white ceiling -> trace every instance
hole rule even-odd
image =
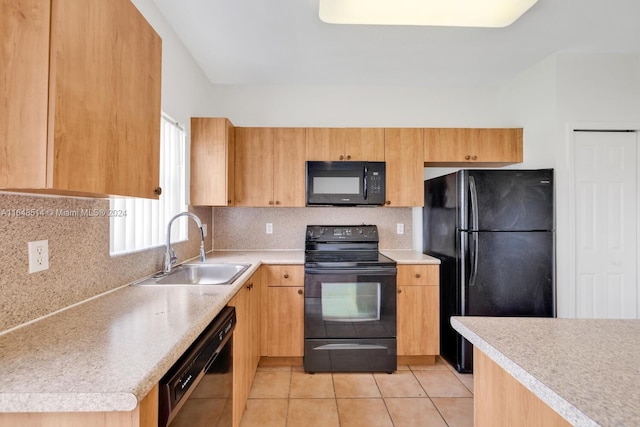
[[[350,26],[326,24],[318,19],[318,0],[153,0],[213,84],[252,85],[345,85],[461,87],[497,86],[555,52],[636,53],[640,50],[640,0],[540,0],[522,17],[509,27],[496,29],[466,28],[378,26]]]

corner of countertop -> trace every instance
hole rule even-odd
[[[380,252],[384,255],[394,260],[399,264],[433,264],[438,265],[442,262],[439,259],[422,253],[421,252],[409,249],[380,249]]]

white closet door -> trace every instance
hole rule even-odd
[[[576,246],[576,295],[577,317],[594,318],[638,318],[637,253],[637,157],[637,134],[633,132],[601,132],[575,131]]]

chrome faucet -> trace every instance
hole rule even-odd
[[[192,218],[196,223],[200,230],[201,243],[200,248],[200,261],[202,262],[206,261],[204,237],[204,231],[202,223],[198,216],[190,212],[181,212],[172,217],[169,222],[167,228],[167,234],[166,247],[163,264],[163,273],[167,274],[171,273],[173,264],[177,263],[177,257],[175,251],[171,246],[171,228],[173,221],[182,216],[186,216]]]

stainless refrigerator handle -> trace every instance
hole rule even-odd
[[[471,258],[472,269],[469,283],[469,287],[475,286],[476,278],[477,277],[478,263],[479,238],[478,233],[479,222],[478,217],[478,202],[476,185],[473,176],[469,176],[470,201],[471,219],[472,221],[470,235],[472,239],[472,245]]]

